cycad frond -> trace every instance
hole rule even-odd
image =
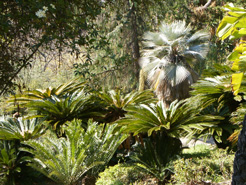
[[[141,104],[146,104],[151,102],[155,102],[156,100],[152,91],[148,90],[143,91],[139,92],[137,91],[133,91],[127,94],[123,93],[119,90],[112,90],[108,91],[100,92],[95,92],[97,99],[99,99],[101,103],[106,109],[107,113],[105,122],[112,122],[120,118],[120,117],[124,117],[127,107],[134,105]]]
[[[46,128],[44,125],[42,120],[38,119],[32,119],[24,120],[21,118],[16,119],[14,118],[10,118],[6,120],[8,121],[0,121],[0,139],[9,140],[17,139],[21,141],[37,138],[41,136],[45,132]]]
[[[99,168],[107,163],[108,163],[111,158],[119,145],[123,142],[126,136],[121,134],[121,132],[114,132],[116,125],[109,126],[108,124],[105,128],[104,125],[97,125],[97,123],[90,121],[88,123],[88,127],[86,131],[81,127],[81,121],[75,120],[66,125],[70,125],[64,128],[66,134],[66,138],[59,138],[54,134],[47,135],[39,140],[30,140],[22,143],[30,147],[23,147],[21,150],[28,152],[34,155],[33,159],[31,159],[31,166],[39,171],[56,182],[60,184],[68,185],[73,184],[79,180],[82,176],[90,170],[95,167]],[[94,171],[98,172],[96,169]]]
[[[154,131],[158,132],[159,131],[164,132],[171,137],[175,137],[179,138],[185,135],[191,135],[196,132],[200,132],[204,129],[213,126],[217,124],[218,120],[224,119],[218,116],[213,116],[211,115],[207,116],[199,115],[199,110],[195,107],[189,105],[182,101],[177,102],[177,101],[172,102],[169,108],[166,107],[164,103],[161,101],[156,104],[146,105],[141,105],[127,108],[128,112],[125,117],[118,121],[117,122],[118,124],[126,126],[126,131],[130,132],[134,132],[135,135],[144,132],[148,133],[149,137]]]

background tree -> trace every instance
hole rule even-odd
[[[23,83],[22,78],[35,81],[33,77],[22,75],[17,82],[14,80],[24,68],[32,69],[30,64],[44,63],[44,70],[55,61],[57,68],[63,64],[72,54],[72,60],[78,63],[74,65],[76,74],[81,74],[85,76],[84,78],[93,80],[93,86],[97,87],[97,80],[102,82],[106,85],[115,86],[118,81],[123,82],[121,86],[127,89],[132,89],[137,87],[138,66],[137,61],[139,54],[138,48],[142,48],[141,42],[143,33],[149,30],[155,31],[160,22],[167,18],[169,21],[186,19],[195,29],[200,29],[209,24],[212,33],[214,32],[219,20],[222,16],[222,12],[219,7],[228,1],[213,1],[205,8],[203,8],[207,1],[200,0],[195,2],[191,1],[159,1],[161,0],[147,1],[140,0],[134,1],[124,1],[120,0],[110,1],[104,1],[94,0],[89,2],[85,1],[68,1],[60,0],[52,4],[48,1],[39,1],[35,3],[27,1],[23,2],[17,2],[1,1],[1,14],[0,12],[1,24],[0,33],[2,50],[0,67],[2,94],[13,84],[19,84],[16,87],[21,89],[27,86]],[[228,48],[227,42],[222,45],[219,41],[211,47],[214,48],[210,58],[210,62],[220,62]],[[199,66],[199,68],[209,67],[208,64]],[[202,9],[197,13],[196,9]],[[37,71],[34,74],[37,79]],[[54,80],[46,80],[54,83]],[[239,3],[244,4],[240,0]]]
[[[18,1],[14,2],[10,1],[1,1],[0,6],[0,18],[1,22],[0,29],[0,41],[1,51],[0,59],[1,65],[0,76],[1,82],[0,86],[1,90],[0,95],[6,92],[8,88],[12,85],[19,72],[24,68],[30,65],[35,56],[38,52],[40,48],[55,49],[61,52],[65,47],[71,53],[75,52],[80,53],[78,46],[85,45],[92,42],[90,38],[97,34],[97,30],[93,29],[93,24],[92,20],[99,14],[103,4],[102,2],[97,0],[88,2],[89,1],[68,1],[60,0],[52,3],[49,1],[40,1],[36,2],[30,1]]]

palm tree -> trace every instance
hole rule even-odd
[[[208,44],[209,34],[204,31],[198,31],[193,34],[191,32],[191,27],[189,24],[187,27],[184,21],[176,21],[170,24],[163,22],[162,23],[157,33],[149,32],[144,35],[145,42],[144,40],[145,49],[143,51],[143,55],[140,60],[140,64],[144,72],[147,76],[148,81],[153,89],[154,88],[157,95],[159,99],[163,101],[168,106],[172,101],[187,98],[189,95],[189,86],[193,83],[197,81],[198,75],[192,67],[196,66],[195,65],[195,61],[203,61],[208,51]]]

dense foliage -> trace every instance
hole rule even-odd
[[[201,153],[193,156],[182,153],[182,138],[190,139],[213,138],[218,148],[228,148],[228,153],[235,149],[242,119],[245,113],[245,82],[243,77],[245,70],[245,39],[246,33],[244,25],[246,15],[244,7],[235,7],[232,3],[225,5],[227,1],[202,0],[192,1],[129,0],[55,1],[5,1],[0,2],[0,107],[1,118],[0,125],[0,184],[33,184],[46,183],[74,185],[81,184],[95,184],[97,176],[109,166],[118,165],[107,169],[119,168],[119,174],[104,171],[114,176],[108,183],[141,183],[149,178],[154,184],[181,183],[199,183],[206,180],[216,182],[229,179],[231,172],[230,163],[217,161],[213,162],[209,159],[199,159],[206,154]],[[225,151],[211,154],[215,158],[226,158]],[[235,5],[245,6],[245,2],[234,0]],[[121,169],[126,164],[131,168]],[[127,180],[122,177],[124,173],[128,176]],[[223,10],[227,13],[222,20]],[[101,179],[97,184],[104,183]],[[30,183],[25,181],[30,177]],[[42,78],[38,78],[41,71]]]

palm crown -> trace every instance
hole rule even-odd
[[[189,93],[189,85],[193,83],[198,79],[198,75],[192,68],[194,65],[194,61],[200,61],[204,59],[208,51],[208,44],[209,34],[204,31],[198,31],[192,34],[190,25],[186,26],[184,21],[177,21],[170,24],[163,22],[160,27],[159,32],[154,33],[150,32],[146,33],[144,37],[145,41],[145,48],[143,51],[143,56],[140,61],[140,65],[142,66],[143,70],[147,75],[148,80],[153,88],[154,88],[159,99],[162,100],[168,104],[176,99],[182,99],[188,97]]]

